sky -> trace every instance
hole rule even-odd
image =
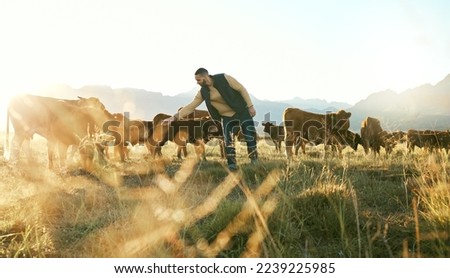
[[[105,85],[115,88],[137,88],[173,96],[198,88],[194,78],[194,71],[200,67],[207,68],[211,74],[220,73],[230,74],[243,84],[252,95],[261,100],[286,100],[294,97],[323,99],[354,104],[372,93],[388,89],[399,92],[428,83],[434,85],[450,73],[450,16],[450,1],[444,0],[339,0],[272,0],[251,1],[247,0],[178,0],[72,0],[0,0],[0,95],[5,96],[38,90],[50,84],[67,84],[74,88],[90,85]]]

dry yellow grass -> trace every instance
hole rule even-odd
[[[181,161],[176,159],[173,144],[163,148],[165,159],[145,159],[145,149],[139,146],[131,151],[131,161],[121,163],[112,161],[106,165],[97,164],[91,173],[84,172],[75,159],[65,170],[49,171],[46,167],[46,147],[43,138],[35,138],[32,143],[35,160],[28,164],[23,157],[17,165],[11,165],[2,159],[0,163],[0,214],[0,256],[5,257],[281,257],[301,256],[316,257],[431,257],[444,257],[449,255],[450,197],[448,178],[448,156],[417,153],[407,158],[401,146],[396,149],[393,156],[376,160],[359,152],[344,151],[343,158],[329,156],[325,158],[320,147],[308,149],[309,157],[300,157],[289,163],[265,141],[259,142],[262,163],[254,166],[247,164],[245,146],[238,144],[240,172],[230,173],[223,167],[224,163],[214,145],[207,148],[208,162],[198,161],[195,155]]]

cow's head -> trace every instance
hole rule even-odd
[[[357,151],[358,144],[363,145],[362,139],[360,135],[358,133],[354,133],[353,138],[353,140],[351,142],[351,148],[356,151]],[[350,134],[350,132],[347,133]]]
[[[106,109],[103,103],[101,103],[99,99],[95,97],[84,98],[79,96],[78,97],[78,105],[82,107],[91,107],[96,108],[102,110],[106,110]]]
[[[203,138],[205,142],[207,142],[212,138],[219,138],[223,136],[222,126],[220,122],[210,119],[203,119],[202,121],[201,119],[202,131],[202,138]]]
[[[264,127],[263,131],[270,134],[271,127],[276,126],[271,122],[263,122],[262,124]]]
[[[336,131],[344,131],[348,130],[350,126],[350,122],[349,119],[351,115],[351,112],[347,112],[344,110],[339,110],[338,112],[334,113],[328,114],[329,117],[326,124],[329,130]]]

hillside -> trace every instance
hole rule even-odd
[[[112,113],[119,113],[128,112],[132,118],[144,119],[149,120],[159,113],[173,114],[182,106],[192,101],[196,93],[196,89],[173,96],[168,96],[158,92],[154,92],[133,88],[122,88],[114,89],[108,86],[86,86],[76,89],[66,85],[52,85],[34,93],[35,94],[66,99],[74,99],[78,96],[85,97],[98,97],[105,105],[108,110]],[[281,124],[282,113],[285,108],[290,107],[300,107],[306,110],[319,113],[338,110],[333,106],[339,103],[330,103],[324,100],[304,100],[297,97],[290,101],[280,102],[261,100],[253,96],[251,96],[257,109],[258,116],[254,119],[259,122],[266,121],[275,121]],[[203,103],[199,108],[206,109],[206,107]],[[346,108],[350,106],[349,104],[341,104]]]
[[[427,84],[399,93],[389,90],[373,93],[353,106],[342,102],[330,102],[318,99],[303,99],[297,96],[289,100],[277,101],[261,100],[254,96],[252,98],[257,109],[257,115],[254,119],[259,123],[263,121],[274,121],[281,124],[283,110],[288,107],[295,107],[317,113],[333,112],[342,109],[352,112],[350,129],[358,132],[363,119],[368,116],[379,118],[384,129],[393,130],[406,130],[410,128],[421,129],[435,129],[444,130],[450,128],[450,74],[435,85]],[[195,89],[173,96],[162,95],[162,93],[133,88],[120,88],[114,89],[108,86],[86,86],[76,89],[66,85],[53,85],[34,93],[36,94],[60,98],[74,99],[78,96],[88,97],[93,96],[98,97],[112,113],[128,112],[132,118],[149,120],[159,113],[173,114],[182,106],[190,102],[196,93]],[[207,109],[203,103],[199,109]],[[2,120],[0,127],[4,129]]]
[[[351,122],[353,129],[358,130],[361,122],[365,117],[369,116],[377,118],[381,121],[383,128],[391,130],[396,129],[406,130],[410,128],[421,129],[439,129],[441,130],[450,128],[450,73],[446,78],[434,85],[427,84],[399,93],[389,90],[374,93],[357,103],[352,107],[348,109],[352,113]]]

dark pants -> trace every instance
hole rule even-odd
[[[236,165],[236,154],[233,137],[235,136],[240,129],[244,137],[244,139],[247,144],[247,149],[249,157],[252,161],[256,161],[257,157],[256,134],[256,129],[253,120],[248,111],[240,113],[236,113],[233,117],[226,117],[222,116],[222,123],[224,135],[225,151],[228,165],[232,164]]]

